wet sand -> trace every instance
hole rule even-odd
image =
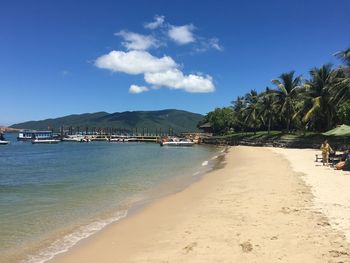
[[[147,206],[140,211],[115,224],[111,225],[95,235],[81,242],[67,253],[58,256],[51,262],[206,262],[350,262],[350,246],[346,239],[345,232],[340,228],[335,228],[318,203],[314,188],[318,187],[306,182],[305,175],[299,173],[293,160],[287,160],[290,154],[298,154],[308,150],[298,150],[294,153],[284,153],[285,149],[279,150],[267,148],[238,146],[230,148],[225,157],[225,166],[211,172],[198,181],[182,191],[160,199]],[[303,172],[315,173],[313,169],[307,170]],[[313,152],[306,153],[314,157]],[[313,167],[320,170],[324,167]]]

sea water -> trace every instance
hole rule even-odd
[[[50,145],[34,145],[29,142],[17,142],[14,134],[7,134],[6,138],[11,140],[10,145],[0,145],[0,262],[45,262],[57,254],[66,251],[80,240],[93,234],[105,226],[126,216],[132,207],[146,202],[150,199],[155,197],[154,193],[160,191],[151,191],[163,184],[167,185],[166,190],[162,187],[163,194],[171,193],[171,184],[165,182],[175,182],[177,178],[181,178],[181,182],[190,183],[203,172],[209,169],[219,150],[218,148],[202,146],[186,147],[161,147],[157,144],[151,143],[118,143],[98,142],[82,143],[66,142]]]

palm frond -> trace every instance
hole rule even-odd
[[[313,99],[313,105],[312,107],[306,114],[303,118],[304,123],[305,122],[308,122],[314,115],[317,110],[321,107],[321,97],[318,97]]]

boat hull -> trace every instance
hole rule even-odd
[[[90,142],[90,139],[82,136],[80,137],[73,137],[63,138],[62,141],[65,142]]]
[[[160,145],[163,146],[170,146],[185,147],[190,147],[194,145],[194,143],[192,142],[161,142]]]
[[[49,139],[47,140],[32,140],[32,144],[56,144],[60,142],[60,140],[53,139]]]

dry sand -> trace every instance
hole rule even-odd
[[[214,171],[183,191],[158,200],[128,218],[110,226],[91,238],[83,241],[67,253],[56,257],[52,262],[123,262],[160,262],[284,262],[350,262],[350,246],[340,228],[333,228],[326,216],[319,210],[318,201],[314,203],[314,195],[318,198],[314,188],[320,187],[312,185],[312,194],[309,186],[302,180],[306,177],[294,172],[285,156],[289,157],[306,150],[298,150],[284,154],[282,150],[276,150],[265,148],[241,147],[231,147],[227,155],[225,167]],[[328,175],[328,168],[314,167],[308,171],[311,176],[315,169],[325,172],[329,178],[342,175]],[[302,161],[308,167],[307,161],[305,157]],[[304,156],[314,155],[311,151]],[[315,166],[312,159],[311,166]]]
[[[283,155],[291,164],[294,171],[301,173],[301,177],[310,188],[314,198],[314,202],[316,209],[317,209],[327,216],[331,225],[336,229],[340,230],[345,233],[348,242],[350,242],[350,172],[338,171],[331,167],[324,167],[321,162],[315,163],[315,154],[320,154],[320,150],[304,149],[290,149],[270,148],[274,151]]]

